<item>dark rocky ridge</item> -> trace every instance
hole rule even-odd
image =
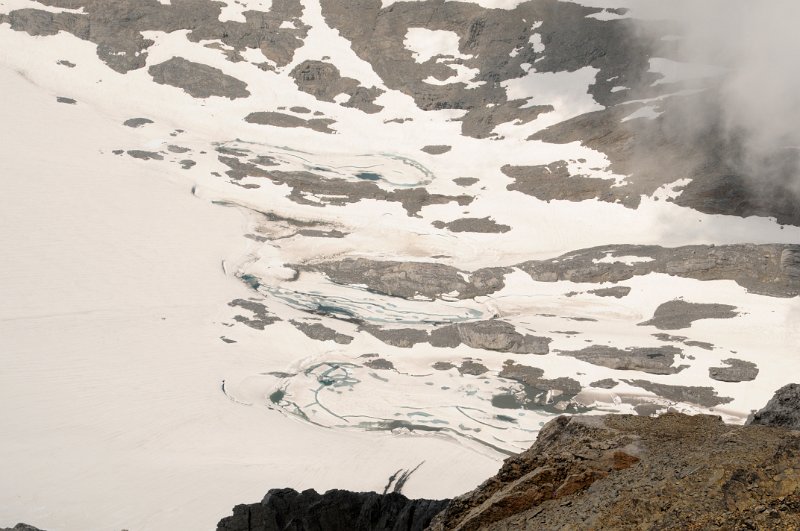
[[[618,283],[636,276],[659,273],[700,280],[732,280],[753,293],[778,297],[792,297],[800,295],[800,246],[775,244],[771,245],[742,244],[738,245],[708,246],[698,245],[673,248],[633,245],[604,246],[574,251],[554,259],[529,261],[514,265],[539,282],[569,281],[579,283]],[[407,262],[379,261],[362,258],[347,258],[342,260],[292,266],[301,271],[315,271],[324,273],[334,282],[341,284],[365,284],[370,290],[387,295],[408,298],[419,296],[435,298],[454,292],[462,299],[491,294],[503,288],[505,274],[511,271],[510,267],[485,268],[469,273],[448,265],[431,262]],[[693,305],[680,301],[674,301],[663,308],[665,312],[678,304],[693,312],[692,319],[702,316],[732,317],[732,307]],[[629,264],[612,258],[627,256],[645,259]],[[682,322],[663,321],[667,326],[687,324]]]
[[[648,59],[658,42],[659,32],[654,30],[655,38],[641,37],[634,23],[628,20],[602,21],[587,17],[602,10],[553,0],[527,1],[512,9],[489,9],[465,2],[416,2],[398,3],[382,8],[380,0],[356,0],[344,3],[333,0],[323,0],[322,9],[326,22],[347,38],[356,54],[369,63],[388,87],[409,94],[423,110],[460,109],[468,111],[462,120],[462,134],[478,138],[490,138],[496,125],[507,122],[526,123],[553,109],[547,104],[524,107],[529,99],[509,100],[501,84],[505,80],[523,77],[526,73],[522,65],[535,63],[538,72],[573,71],[590,65],[600,70],[589,92],[604,106],[622,100],[623,95],[610,91],[617,84],[633,87],[647,87],[661,76],[649,73]],[[459,38],[459,52],[470,58],[435,57],[419,64],[404,44],[405,33],[412,27],[455,32]],[[453,64],[479,70],[473,81],[479,84],[470,88],[464,83],[433,85],[423,81],[430,76],[442,80],[454,75]],[[539,34],[545,47],[543,52],[537,52],[531,38],[534,32]],[[534,22],[541,22],[541,26],[532,30]]]
[[[575,529],[792,529],[800,523],[800,435],[780,428],[730,426],[711,416],[690,416],[668,413],[656,418],[623,415],[600,417],[560,417],[545,425],[532,448],[507,460],[497,475],[473,491],[453,500],[429,528],[433,531]]]
[[[331,490],[322,495],[310,489],[299,493],[291,489],[274,489],[269,492],[259,504],[238,505],[234,508],[233,515],[222,520],[218,524],[217,531],[281,531],[292,530],[337,531],[361,531],[374,530],[397,531],[422,531],[428,526],[432,518],[444,508],[449,500],[410,500],[398,493],[381,494],[373,493],[356,493],[339,490]]]
[[[296,49],[301,46],[309,29],[300,20],[302,6],[299,0],[274,0],[268,12],[244,11],[245,22],[219,21],[222,4],[203,0],[176,0],[166,5],[153,0],[43,0],[40,4],[69,9],[84,9],[85,13],[56,13],[35,9],[21,9],[12,11],[6,16],[0,16],[0,23],[8,22],[12,29],[36,36],[56,35],[60,30],[96,44],[98,57],[115,71],[123,73],[144,67],[148,56],[147,50],[155,41],[143,38],[142,31],[163,31],[169,33],[184,29],[189,30],[187,37],[190,41],[218,40],[238,52],[248,49],[258,49],[265,57],[280,66],[290,63]],[[292,28],[282,27],[282,22],[293,22]]]

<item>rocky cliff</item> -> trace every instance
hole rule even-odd
[[[434,516],[447,506],[447,501],[411,500],[400,494],[355,493],[342,490],[332,490],[322,495],[310,489],[300,493],[291,489],[274,489],[269,492],[260,503],[235,506],[232,516],[222,519],[218,525],[218,531],[260,531],[307,530],[312,531],[353,530],[421,531],[427,527]]]

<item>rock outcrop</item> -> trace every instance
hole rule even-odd
[[[434,521],[430,530],[622,529],[796,529],[800,522],[800,433],[773,427],[753,426],[745,428],[723,424],[718,417],[667,413],[657,418],[624,415],[599,417],[560,417],[545,425],[532,449],[507,460],[497,475],[473,491],[455,499]]]
[[[232,515],[219,522],[217,531],[264,531],[307,530],[344,531],[358,530],[421,531],[427,527],[434,516],[444,508],[449,500],[411,500],[400,494],[357,493],[341,490],[333,490],[320,494],[313,490],[307,490],[299,493],[291,489],[274,489],[269,492],[260,503],[236,506]]]
[[[778,390],[773,397],[762,410],[758,411],[748,423],[751,425],[761,425],[782,427],[793,430],[800,430],[800,384],[789,384]]]

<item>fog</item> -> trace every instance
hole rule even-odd
[[[649,16],[667,16],[676,20],[682,37],[678,42],[678,57],[687,62],[725,66],[725,72],[713,105],[700,108],[693,106],[689,112],[682,113],[681,120],[686,131],[704,130],[707,123],[718,123],[728,140],[736,143],[736,160],[731,162],[753,182],[788,185],[793,191],[800,192],[800,168],[796,151],[800,143],[800,30],[800,3],[796,0],[693,0],[688,2],[641,3],[638,14],[650,12]],[[665,12],[665,4],[671,8]]]

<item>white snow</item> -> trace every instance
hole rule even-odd
[[[437,56],[444,56],[462,59],[470,59],[470,55],[461,54],[459,50],[459,38],[457,33],[451,31],[439,30],[430,30],[426,28],[412,27],[408,29],[404,41],[404,45],[408,50],[412,51],[415,59],[419,63],[423,63]]]
[[[209,529],[237,503],[258,500],[272,487],[382,489],[391,473],[426,462],[406,484],[409,496],[452,497],[493,474],[505,452],[525,448],[549,414],[505,409],[519,421],[512,430],[489,400],[499,389],[519,386],[496,376],[506,359],[543,368],[546,378],[573,377],[584,387],[600,378],[643,379],[671,384],[711,386],[735,401],[713,411],[737,421],[800,370],[796,360],[798,300],[753,296],[731,281],[704,282],[661,275],[634,277],[619,284],[633,288],[622,300],[588,294],[599,285],[535,282],[519,269],[507,276],[504,290],[475,300],[404,300],[369,292],[364,285],[338,286],[320,274],[295,275],[289,264],[360,257],[383,260],[437,261],[468,271],[554,257],[577,249],[612,243],[665,245],[798,242],[800,231],[766,218],[705,215],[671,203],[686,179],[662,187],[635,210],[603,201],[544,201],[510,190],[501,165],[541,165],[565,159],[572,173],[619,181],[604,155],[576,143],[560,145],[525,140],[530,134],[565,119],[602,108],[587,92],[598,71],[591,68],[556,74],[535,72],[504,84],[509,98],[555,107],[529,124],[507,123],[496,126],[497,139],[481,140],[461,136],[460,110],[420,111],[410,97],[388,88],[343,37],[324,24],[318,2],[304,1],[303,22],[312,29],[290,65],[278,71],[263,71],[255,65],[267,61],[258,49],[242,53],[247,61],[232,63],[218,50],[188,42],[185,32],[149,32],[148,66],[178,56],[213,66],[247,83],[251,97],[194,99],[178,88],[154,84],[144,68],[121,76],[98,61],[94,45],[65,34],[35,39],[0,24],[0,120],[13,126],[0,129],[0,238],[5,252],[0,267],[0,346],[5,354],[0,380],[0,423],[11,436],[0,439],[7,481],[0,482],[0,522],[25,521],[47,529]],[[345,320],[326,318],[318,322],[355,338],[349,346],[309,339],[287,321],[310,318],[304,309],[330,301],[370,322],[402,326],[440,320],[473,320],[498,315],[524,331],[553,338],[550,355],[532,357],[467,348],[389,347]],[[424,185],[431,194],[474,194],[472,203],[431,205],[412,218],[398,202],[366,200],[341,206],[293,202],[288,187],[254,176],[231,185],[215,150],[219,146],[270,157],[281,171],[313,171],[354,182],[363,171],[381,175],[375,184],[386,192]],[[742,315],[730,320],[701,320],[675,334],[716,345],[712,351],[682,346],[689,368],[677,375],[659,376],[592,366],[556,352],[597,344],[659,346],[654,327],[641,327],[659,304],[680,296],[688,301],[734,304]],[[298,91],[288,74],[298,63],[328,55],[343,75],[386,91],[375,102],[385,108],[372,116]],[[420,62],[434,58],[457,71],[446,83],[472,81],[474,71],[448,61],[461,58],[457,34],[412,28],[405,41]],[[244,123],[247,113],[302,105],[334,120],[335,134]],[[324,408],[307,408],[322,362],[343,362],[359,384],[322,392]],[[755,383],[735,384],[709,381],[708,369],[731,357],[754,361],[762,371]],[[268,310],[284,319],[259,332],[233,321],[247,310],[226,306],[232,299],[262,296]],[[632,411],[630,397],[659,401],[639,388],[622,384],[613,390],[585,392],[604,411]],[[504,234],[455,233],[431,226],[433,221],[488,216],[512,229]],[[450,428],[439,435],[358,429],[367,416]],[[341,231],[342,238],[306,238],[288,221],[266,222],[257,211]],[[430,368],[436,361],[458,362],[477,357],[492,371],[481,378]],[[323,428],[304,421],[268,399],[275,390],[287,390]],[[117,149],[158,151],[164,161],[143,161],[110,153]],[[369,370],[360,355],[378,352],[398,370]],[[258,294],[248,289],[235,275],[254,274],[265,282]],[[226,4],[226,17],[269,3]],[[435,156],[419,151],[424,145],[451,145],[451,152]],[[609,255],[597,261],[636,264],[642,257]],[[156,122],[134,130],[120,124],[135,116]],[[0,12],[35,4],[19,0],[0,0]],[[477,177],[479,182],[467,190],[452,183],[456,177]],[[183,158],[198,163],[190,172],[177,166]],[[56,103],[57,95],[76,99],[76,106]],[[169,144],[189,149],[184,155],[168,152]],[[680,410],[709,412],[706,408],[675,404]],[[518,2],[482,2],[509,9]],[[76,68],[56,66],[58,60],[71,60]],[[256,234],[273,239],[259,242],[243,235]],[[665,71],[669,64],[654,62],[653,71]],[[299,372],[285,379],[268,373]]]

